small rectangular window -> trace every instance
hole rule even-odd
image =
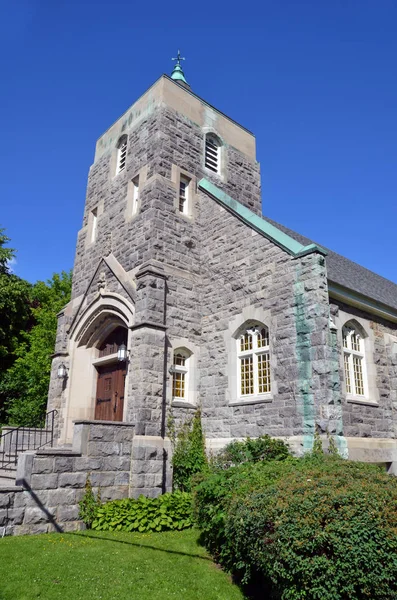
[[[96,238],[97,230],[97,209],[95,208],[91,213],[91,242],[94,242]]]
[[[189,185],[190,181],[184,177],[180,177],[179,196],[179,212],[186,215],[189,214]]]
[[[131,209],[132,215],[135,215],[138,211],[139,188],[139,175],[132,180],[132,211]]]

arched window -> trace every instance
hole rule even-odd
[[[213,172],[219,174],[221,173],[221,143],[219,139],[213,134],[210,133],[206,135],[205,142],[205,167],[209,169]]]
[[[366,368],[365,361],[365,353],[364,340],[356,326],[352,323],[347,323],[342,329],[344,370],[346,389],[347,394],[353,396],[365,397],[367,393]]]
[[[127,147],[127,142],[128,140],[127,135],[123,135],[119,140],[117,144],[116,170],[116,175],[125,169],[126,165]]]
[[[183,348],[179,348],[174,351],[173,357],[172,374],[172,396],[173,400],[188,400],[188,391],[189,365],[191,356],[190,352]]]
[[[244,331],[237,340],[238,370],[239,394],[241,397],[250,396],[257,396],[263,394],[271,393],[269,331],[266,326],[260,324],[251,326]]]

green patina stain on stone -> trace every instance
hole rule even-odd
[[[348,448],[347,441],[343,434],[343,430],[342,407],[340,386],[339,363],[339,354],[336,331],[329,331],[329,346],[331,350],[331,362],[332,370],[331,375],[332,395],[334,410],[334,419],[336,422],[336,434],[334,438],[338,451],[339,455],[344,458],[348,459]]]
[[[300,265],[296,271],[296,281],[294,285],[295,312],[296,342],[296,355],[298,366],[298,371],[297,396],[300,401],[300,407],[303,418],[303,443],[304,451],[310,451],[313,447],[315,424],[314,398],[311,390],[312,372],[312,366],[310,353],[311,343],[310,336],[311,328],[306,315],[305,296],[304,283],[300,281],[301,271]]]

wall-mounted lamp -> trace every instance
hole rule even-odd
[[[68,371],[64,363],[62,363],[58,366],[57,373],[57,377],[60,379],[64,379],[67,377],[67,373]]]
[[[127,361],[128,357],[128,351],[126,346],[123,342],[118,348],[117,353],[117,358],[119,362],[123,362]]]

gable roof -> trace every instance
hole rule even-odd
[[[326,259],[327,265],[328,279],[332,282],[370,298],[374,300],[397,310],[397,284],[375,273],[339,254],[325,247],[327,254]],[[279,229],[297,241],[304,245],[313,244],[312,240],[266,217],[263,217],[266,221]]]
[[[308,238],[264,216],[259,216],[236,200],[232,198],[211,182],[204,178],[198,182],[198,187],[252,228],[296,258],[312,252],[318,252],[326,256],[330,295],[376,313],[383,317],[397,321],[397,284],[392,282],[333,251],[319,245]],[[387,307],[392,308],[391,312]]]

